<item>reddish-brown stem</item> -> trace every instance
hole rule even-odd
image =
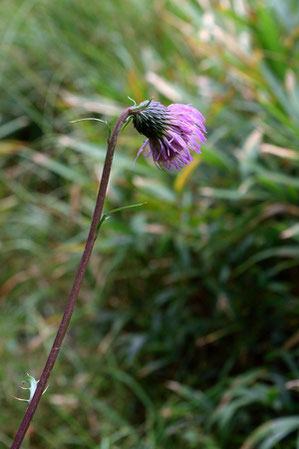
[[[100,221],[109,180],[114,153],[118,137],[122,127],[132,112],[132,108],[127,108],[121,114],[116,122],[109,139],[105,161],[92,220],[87,241],[73,284],[69,297],[66,304],[64,314],[61,320],[53,345],[37,386],[35,393],[26,411],[11,447],[11,449],[18,449],[21,444],[30,424],[47,383],[49,377],[58,355],[72,316],[77,298],[82,284],[91,254],[97,235],[97,228]]]

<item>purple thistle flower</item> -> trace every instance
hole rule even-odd
[[[133,112],[133,123],[138,132],[144,135],[148,138],[139,150],[135,162],[143,151],[145,157],[153,156],[152,157],[156,165],[163,169],[178,170],[193,161],[190,151],[191,150],[201,154],[200,147],[206,140],[205,133],[207,132],[204,124],[205,120],[200,112],[190,105],[176,104],[172,104],[167,107],[156,101],[152,101],[145,107]],[[147,102],[142,102],[137,108],[147,104]],[[148,147],[148,154],[144,153]]]

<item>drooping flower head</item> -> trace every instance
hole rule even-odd
[[[193,161],[190,150],[196,151],[194,152],[201,154],[200,147],[206,140],[205,134],[206,130],[204,125],[205,119],[199,111],[190,105],[176,104],[172,104],[167,107],[155,101],[141,103],[133,114],[133,123],[138,132],[144,135],[148,138],[144,143],[137,153],[137,157],[143,152],[146,157],[152,156],[155,164],[162,168],[166,168],[172,170],[178,170]],[[148,147],[148,153],[145,152]]]

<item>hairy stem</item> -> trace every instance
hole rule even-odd
[[[18,449],[22,442],[30,424],[42,395],[60,350],[71,319],[82,282],[84,278],[93,247],[97,236],[97,228],[100,221],[109,180],[113,158],[118,136],[127,119],[131,114],[133,108],[127,108],[121,114],[116,122],[108,141],[107,151],[102,175],[93,216],[86,245],[77,271],[70,294],[68,298],[63,316],[48,358],[39,381],[34,395],[26,411],[11,447],[11,449]]]

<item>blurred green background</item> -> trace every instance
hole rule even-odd
[[[299,213],[299,4],[297,0],[59,0],[0,0],[0,231],[1,235],[0,344],[0,448],[9,448],[27,405],[11,398],[28,394],[18,388],[28,372],[38,378],[47,358],[86,240],[106,148],[107,129],[95,121],[70,125],[69,120],[92,116],[113,122],[121,110],[131,104],[128,95],[139,102],[152,97],[164,103],[191,103],[206,116],[209,135],[202,155],[190,166],[174,174],[163,173],[140,155],[134,168],[133,161],[143,139],[132,127],[126,128],[119,140],[105,210],[146,200],[147,205],[115,214],[104,224],[91,261],[66,341],[23,447],[28,448],[151,449],[299,449],[299,409],[298,405],[299,301]]]

